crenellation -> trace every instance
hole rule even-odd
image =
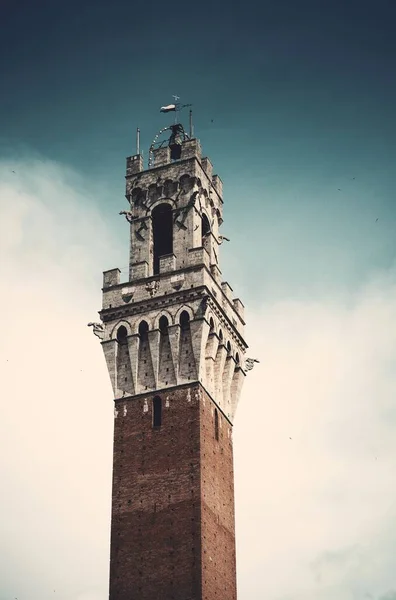
[[[235,310],[242,319],[244,319],[244,306],[240,299],[238,298],[237,298],[233,300],[233,305]]]
[[[212,180],[213,172],[213,166],[209,158],[205,157],[201,159],[201,166],[207,177],[210,181]]]
[[[159,260],[160,264],[159,270],[160,274],[168,273],[170,272],[174,272],[176,268],[176,258],[175,254],[172,253],[167,255],[161,256]]]
[[[217,264],[211,264],[210,267],[210,271],[212,276],[215,281],[216,284],[220,286],[222,274]]]
[[[195,138],[193,138],[183,142],[182,147],[182,152],[181,156],[182,160],[191,158],[195,158],[201,161],[201,146],[199,140]]]
[[[189,265],[193,266],[200,265],[204,265],[208,270],[210,263],[210,257],[205,247],[201,246],[202,247],[191,248],[188,250],[189,260]]]
[[[212,182],[213,186],[222,200],[223,197],[223,183],[220,177],[216,174],[212,176]]]
[[[154,158],[154,167],[159,167],[170,164],[170,150],[168,146],[165,147],[159,148],[154,150],[153,152]]]
[[[143,261],[135,263],[131,263],[130,268],[130,282],[135,281],[143,279],[147,279],[149,274],[149,266],[147,261],[143,259]]]
[[[231,287],[228,283],[229,282],[222,282],[221,285],[222,290],[226,298],[232,302],[233,302],[233,291]]]
[[[119,285],[120,281],[120,273],[121,273],[120,269],[116,268],[114,269],[109,270],[103,272],[103,288],[107,288],[112,286]]]
[[[140,154],[132,156],[131,156],[127,158],[126,176],[129,177],[143,171],[143,156]]]

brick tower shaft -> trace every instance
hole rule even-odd
[[[114,438],[113,503],[112,517],[110,593],[111,600],[133,598],[148,600],[155,597],[167,599],[236,598],[234,510],[233,489],[233,460],[231,426],[199,383],[168,390],[163,399],[165,403],[161,425],[153,428],[151,411],[144,409],[151,403],[152,395],[117,401]]]

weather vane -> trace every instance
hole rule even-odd
[[[160,107],[160,112],[164,113],[173,112],[175,113],[175,119],[174,124],[162,128],[156,135],[149,149],[149,156],[148,165],[150,169],[154,163],[154,149],[163,147],[167,143],[170,149],[170,156],[171,160],[179,160],[181,156],[181,149],[183,141],[193,138],[193,133],[192,112],[191,108],[189,112],[189,134],[186,133],[182,124],[178,122],[179,114],[182,109],[188,107],[192,107],[192,104],[180,104],[180,96],[173,95],[174,103]],[[168,140],[158,141],[158,138],[167,131],[171,131],[171,134]],[[137,147],[139,147],[139,141],[137,141]]]
[[[183,105],[179,102],[180,98],[180,97],[176,95],[171,95],[174,99],[174,103],[164,106],[161,107],[160,112],[166,113],[171,112],[175,112],[175,124],[177,124],[180,112],[183,108],[192,106],[192,104],[183,104]]]

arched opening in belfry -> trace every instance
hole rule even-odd
[[[159,322],[159,329],[161,334],[164,335],[168,335],[168,327],[169,323],[167,317],[164,315],[160,317]]]
[[[215,409],[214,418],[214,428],[215,438],[218,442],[219,438],[219,418],[217,409]]]
[[[128,332],[125,326],[123,324],[117,328],[116,337],[118,343],[116,363],[117,387],[120,390],[127,393],[133,393],[133,384],[132,380],[128,344]]]
[[[147,342],[148,340],[148,332],[149,328],[147,322],[143,320],[144,321],[141,321],[138,328],[138,332],[140,337],[140,341],[143,342]]]
[[[154,253],[153,262],[153,270],[154,274],[158,274],[160,270],[160,257],[171,254],[173,251],[173,224],[172,209],[170,205],[166,203],[161,203],[153,209],[151,214],[152,218],[153,240],[153,249]]]
[[[167,316],[163,315],[159,318],[158,327],[160,332],[159,347],[159,356],[158,379],[159,387],[174,385],[178,382],[176,380],[172,352],[169,336],[169,322]]]
[[[205,213],[202,214],[201,223],[201,239],[202,237],[201,245],[205,247],[205,243],[207,243],[211,230],[209,220]]]
[[[188,331],[190,327],[190,318],[188,312],[184,310],[181,314],[180,317],[180,322],[181,330],[184,331]]]
[[[190,316],[188,310],[183,310],[180,315],[179,319],[180,329],[180,345],[179,374],[181,382],[195,379],[197,375],[194,353],[192,343]]]
[[[144,320],[142,320],[139,325],[138,330],[139,337],[138,356],[138,369],[137,376],[138,386],[141,391],[154,388],[154,375],[151,356],[148,332],[149,334],[149,324]]]
[[[120,345],[125,345],[127,342],[127,337],[128,333],[126,327],[122,325],[118,328],[116,336],[117,338],[117,340]]]
[[[156,396],[153,400],[153,427],[160,427],[162,424],[162,399],[158,396]]]

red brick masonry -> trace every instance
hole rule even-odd
[[[166,390],[158,394],[162,400],[162,425],[154,429],[152,403],[155,394],[134,396],[117,401],[114,434],[113,497],[111,537],[110,600],[236,600],[236,583],[232,427],[199,383]],[[218,410],[218,441],[215,432],[215,414]]]

